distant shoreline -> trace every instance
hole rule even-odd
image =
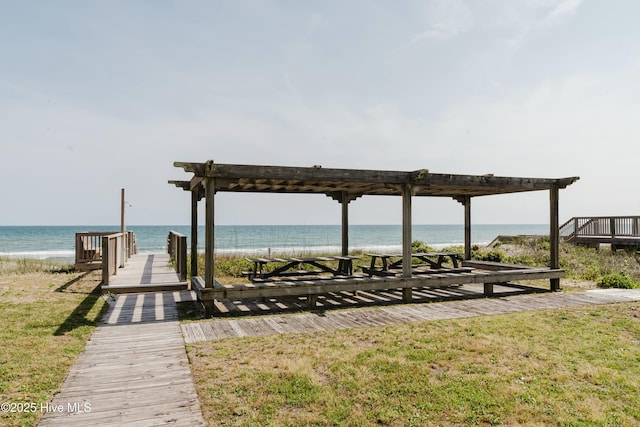
[[[341,248],[341,225],[251,225],[247,226],[233,225],[216,225],[215,248],[218,254],[228,254],[262,255],[269,253],[296,253],[339,252]],[[104,225],[97,226],[0,226],[0,257],[46,259],[65,259],[73,261],[75,254],[75,233],[90,231],[118,231],[119,227]],[[402,248],[402,225],[365,225],[357,224],[349,226],[349,247],[355,251],[397,251]],[[464,245],[464,226],[460,224],[414,224],[412,228],[412,240],[419,240],[435,248]],[[166,251],[166,239],[169,231],[173,230],[191,237],[191,227],[181,225],[142,226],[130,225],[126,229],[135,232],[139,253],[160,253]],[[549,231],[547,224],[477,224],[472,227],[472,244],[486,245],[499,235],[516,235],[525,234],[546,235]],[[198,228],[198,251],[204,251],[204,225]]]

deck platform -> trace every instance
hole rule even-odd
[[[125,268],[118,269],[117,274],[111,277],[108,286],[102,285],[102,291],[116,294],[123,293],[155,292],[160,291],[175,291],[187,289],[188,285],[186,281],[181,281],[176,271],[169,268],[169,264],[170,258],[169,254],[135,254],[129,259]]]
[[[95,330],[84,351],[74,364],[60,390],[49,405],[61,411],[47,411],[39,423],[41,427],[60,426],[68,427],[79,426],[205,426],[193,381],[178,318],[176,303],[195,298],[189,290],[175,290],[162,292],[130,293],[108,297],[110,308],[102,322]],[[167,263],[158,255],[138,256],[119,273],[117,285],[130,290],[138,286],[145,290],[148,286],[177,287],[184,285],[165,270]]]
[[[505,314],[515,312],[640,301],[640,290],[604,289],[579,292],[572,292],[512,295],[497,298],[467,299],[421,304],[400,305],[332,311],[324,311],[291,315],[261,316],[246,316],[242,318],[205,320],[198,322],[180,324],[187,343],[238,337],[268,335],[291,333],[310,333],[325,330],[383,326],[398,323],[415,322]]]
[[[497,284],[542,279],[561,279],[566,273],[561,269],[537,268],[474,261],[468,265],[473,268],[463,270],[459,269],[439,270],[433,274],[422,274],[409,277],[393,276],[370,276],[362,274],[355,274],[351,276],[318,279],[284,280],[246,284],[221,284],[215,281],[212,288],[205,287],[205,281],[200,277],[192,278],[192,286],[203,305],[207,314],[220,314],[218,302],[225,300],[279,297],[306,296],[308,309],[314,309],[319,295],[341,292],[363,292],[402,289],[404,303],[412,302],[414,289],[427,288],[433,289],[444,288],[466,284],[483,284],[485,296],[494,295],[494,288]],[[466,261],[462,264],[466,267]]]

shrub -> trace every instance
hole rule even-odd
[[[473,254],[473,258],[477,260],[483,261],[502,262],[505,260],[506,256],[503,251],[494,249],[490,251],[478,251]]]
[[[589,266],[583,273],[579,275],[579,278],[586,280],[592,281],[596,281],[600,275],[601,274],[600,269],[596,266]]]
[[[412,242],[412,252],[415,253],[433,252],[436,250],[423,242],[419,240],[416,240]]]
[[[626,273],[622,272],[623,273],[613,273],[603,276],[599,279],[597,283],[598,287],[603,288],[615,288],[632,289],[636,287],[635,283]]]

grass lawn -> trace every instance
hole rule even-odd
[[[36,261],[16,261],[0,259],[0,340],[2,347],[0,354],[0,404],[5,404],[0,415],[0,426],[33,426],[42,415],[41,406],[49,402],[64,380],[71,366],[83,349],[105,304],[104,300],[94,290],[99,284],[101,277],[97,272],[86,275],[66,271],[54,272],[56,267]],[[6,404],[10,405],[7,412]]]
[[[640,426],[640,302],[583,308],[551,310],[457,320],[438,321],[305,334],[239,338],[190,344],[188,350],[204,414],[210,425],[272,426],[385,425],[389,426],[528,425],[593,426]]]

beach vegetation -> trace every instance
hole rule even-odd
[[[50,261],[6,259],[0,259],[0,340],[2,347],[0,354],[0,402],[9,404],[34,403],[38,411],[0,412],[0,426],[34,426],[43,413],[38,409],[50,402],[54,394],[59,388],[77,357],[82,351],[106,305],[99,292],[100,272],[84,273],[73,272],[68,265],[60,265]]]
[[[500,249],[481,249],[472,253],[472,259],[483,261],[500,262],[504,262],[507,257],[505,252]]]
[[[418,240],[414,240],[411,245],[411,249],[413,253],[422,253],[433,252],[437,250],[422,241]]]
[[[598,279],[597,282],[598,287],[603,288],[613,288],[632,289],[637,287],[636,283],[624,272],[618,273],[611,273],[603,276]]]

